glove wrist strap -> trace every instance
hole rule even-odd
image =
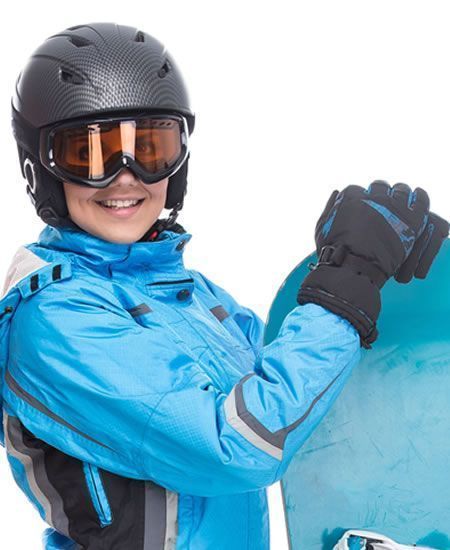
[[[341,245],[324,245],[320,251],[317,263],[309,266],[312,271],[324,265],[339,267],[340,266],[346,266],[359,275],[361,274],[367,276],[378,288],[382,287],[389,277],[371,261],[367,260],[362,257],[352,254],[346,246]]]

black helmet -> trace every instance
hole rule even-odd
[[[119,115],[145,111],[157,113],[180,114],[186,118],[189,134],[194,130],[195,116],[190,108],[188,93],[181,74],[173,59],[163,44],[150,35],[136,28],[112,23],[92,23],[70,27],[50,37],[36,49],[18,78],[12,101],[12,123],[14,136],[17,142],[22,175],[27,179],[27,192],[39,216],[49,225],[79,227],[69,217],[63,186],[60,181],[44,167],[39,158],[39,146],[40,130],[49,125],[74,119],[110,113]],[[182,207],[187,185],[188,156],[179,169],[169,179],[165,207],[173,210],[167,220],[157,220],[159,230],[175,224],[176,215]]]

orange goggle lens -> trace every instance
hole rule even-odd
[[[182,126],[179,120],[171,118],[144,118],[140,119],[96,122],[81,126],[57,129],[53,134],[52,153],[52,159],[56,166],[68,173],[83,178],[91,180],[99,180],[106,177],[109,171],[114,168],[123,157],[127,156],[138,164],[148,174],[157,174],[168,170],[176,164],[182,153]]]

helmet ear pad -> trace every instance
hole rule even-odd
[[[27,180],[27,186],[26,190],[38,214],[45,223],[57,227],[65,226],[74,227],[79,227],[70,220],[63,185],[61,181],[56,178],[41,164],[39,160],[19,145],[18,146],[19,159],[23,177]]]
[[[165,208],[170,209],[174,207],[179,203],[183,204],[184,197],[186,193],[187,189],[188,160],[190,156],[190,153],[188,153],[187,157],[182,165],[175,174],[169,177],[166,200]]]

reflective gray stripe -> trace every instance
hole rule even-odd
[[[258,419],[247,410],[243,395],[243,383],[248,379],[255,375],[255,373],[250,373],[242,378],[235,387],[235,397],[237,414],[253,432],[257,434],[260,438],[269,443],[274,447],[278,449],[279,452],[282,452],[284,444],[285,437],[282,429],[276,432],[272,432],[265,427]]]
[[[64,509],[62,498],[50,482],[46,472],[44,458],[44,450],[27,446],[24,442],[22,427],[18,418],[10,416],[3,410],[3,418],[6,448],[7,452],[21,462],[25,470],[26,476],[30,489],[33,493],[37,501],[42,505],[45,515],[45,521],[55,529],[69,538],[69,521]]]
[[[152,311],[152,310],[146,303],[142,303],[138,305],[131,308],[127,310],[133,317],[136,317],[141,315]]]
[[[236,385],[227,397],[224,404],[225,411],[227,422],[246,439],[255,446],[275,458],[281,461],[282,459],[282,450],[269,442],[268,440],[263,438],[244,421],[238,414],[236,403]],[[263,427],[262,424],[259,426]]]
[[[176,546],[177,539],[178,533],[178,493],[166,490],[166,524],[165,543],[164,550],[175,550]]]
[[[218,305],[210,309],[210,310],[215,316],[219,321],[222,321],[229,316],[229,314],[222,305]]]
[[[7,369],[5,376],[5,380],[7,384],[14,393],[29,404],[55,421],[63,425],[87,439],[92,441],[101,446],[113,451],[111,448],[79,430],[75,427],[54,413],[33,396],[24,390],[11,375]]]
[[[169,491],[151,481],[145,481],[145,506],[144,545],[143,550],[175,550],[178,529],[178,494]]]
[[[244,437],[251,443],[261,450],[278,459],[282,460],[284,446],[286,438],[290,432],[296,428],[307,419],[316,404],[320,399],[331,387],[345,370],[345,366],[339,373],[326,387],[326,388],[315,397],[306,411],[302,416],[288,426],[280,429],[275,432],[269,430],[247,409],[243,395],[243,383],[257,373],[250,373],[246,375],[235,385],[225,401],[224,406],[227,421]]]

